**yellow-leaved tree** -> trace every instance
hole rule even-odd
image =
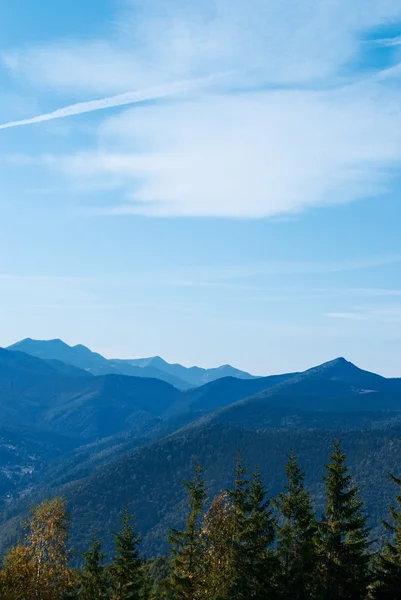
[[[2,581],[2,599],[7,600],[55,600],[70,589],[72,582],[72,574],[68,566],[68,551],[67,547],[68,535],[68,519],[65,502],[59,498],[44,502],[32,510],[31,516],[23,543],[10,550],[4,561],[1,577]]]

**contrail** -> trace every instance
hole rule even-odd
[[[221,75],[216,75],[208,77],[184,80],[170,84],[151,88],[144,90],[135,91],[95,100],[76,103],[57,110],[30,118],[6,123],[0,125],[0,129],[4,129],[39,123],[55,119],[64,118],[89,112],[148,101],[175,95],[204,87],[221,77]]]

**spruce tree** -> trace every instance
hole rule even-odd
[[[170,597],[180,600],[193,600],[199,596],[204,580],[204,550],[200,527],[201,516],[206,500],[205,483],[203,477],[203,468],[197,464],[193,480],[184,483],[188,491],[189,513],[184,531],[172,528],[169,535],[172,557],[170,575],[166,583],[166,589]]]
[[[114,534],[115,538],[115,553],[110,570],[112,581],[112,589],[113,599],[120,600],[139,600],[141,595],[142,579],[142,563],[138,551],[138,546],[141,540],[131,523],[132,518],[126,506],[123,514],[121,531]]]
[[[275,531],[272,511],[258,471],[255,472],[251,482],[246,477],[247,472],[243,464],[242,458],[238,456],[235,471],[234,490],[229,490],[214,503],[207,519],[206,535],[207,555],[212,561],[207,570],[209,582],[208,588],[215,593],[209,597],[224,600],[264,600],[269,597],[274,587],[274,561],[271,549],[274,539]]]
[[[237,600],[245,598],[249,587],[246,571],[247,559],[246,537],[248,532],[248,524],[247,520],[250,510],[249,498],[250,490],[250,485],[247,476],[247,471],[240,453],[238,452],[234,476],[234,486],[233,490],[227,490],[228,497],[231,502],[231,508],[229,515],[231,522],[232,537],[228,555],[229,561],[229,568],[227,573],[230,582],[228,599]]]
[[[326,474],[324,478],[326,490],[326,507],[321,525],[322,533],[322,541],[321,550],[323,562],[322,597],[326,600],[361,600],[366,598],[369,581],[369,564],[370,558],[368,552],[369,544],[368,540],[369,530],[366,525],[367,517],[363,509],[363,503],[359,498],[359,489],[352,486],[352,480],[346,465],[346,456],[341,450],[340,442],[335,442],[330,464],[326,465]]]
[[[241,597],[258,600],[264,600],[268,598],[272,598],[275,594],[277,575],[277,566],[272,548],[275,538],[275,521],[270,501],[266,496],[266,492],[262,482],[259,470],[255,470],[250,485],[248,500],[248,508],[246,527],[243,537],[244,551],[243,573],[246,586],[245,593]]]
[[[106,555],[101,550],[101,543],[97,538],[93,538],[91,548],[83,554],[84,564],[79,577],[79,581],[78,596],[80,600],[102,600],[108,598],[108,583],[106,570],[102,563]]]
[[[397,506],[389,505],[390,521],[383,521],[384,526],[391,536],[385,543],[384,548],[379,554],[377,558],[377,567],[376,580],[374,588],[374,597],[378,600],[399,600],[401,597],[401,479],[389,474],[390,478],[399,488],[396,498],[396,502]]]
[[[142,566],[141,587],[140,600],[155,600],[155,597],[153,587],[150,564],[148,562],[144,562]]]
[[[318,526],[315,516],[311,499],[304,485],[305,474],[299,466],[296,455],[291,450],[286,467],[287,481],[284,492],[280,493],[274,503],[279,515],[277,530],[278,539],[276,551],[279,562],[279,578],[280,598],[287,600],[303,600],[316,598],[317,574],[319,559],[318,536]]]

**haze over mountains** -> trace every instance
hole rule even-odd
[[[180,389],[186,389],[202,385],[220,378],[230,376],[247,379],[254,378],[250,374],[227,365],[212,369],[204,369],[196,366],[188,368],[178,364],[169,364],[160,357],[156,357],[133,359],[108,359],[80,344],[72,347],[59,339],[44,341],[27,338],[8,347],[11,351],[20,351],[44,359],[56,359],[89,372],[94,375],[117,374],[122,374],[131,376],[157,378],[168,382]]]
[[[380,494],[373,495],[379,471],[393,469],[398,460],[396,439],[401,435],[401,379],[388,379],[360,369],[342,357],[300,373],[255,377],[228,366],[209,370],[170,365],[161,359],[109,360],[80,345],[71,347],[59,340],[43,342],[28,339],[0,351],[0,505],[0,538],[4,546],[13,541],[18,533],[20,520],[30,504],[50,495],[61,494],[67,498],[76,528],[72,533],[73,541],[83,547],[96,528],[106,539],[106,551],[110,551],[108,532],[116,526],[121,507],[128,501],[134,511],[146,552],[153,554],[162,550],[167,525],[178,525],[183,515],[182,481],[189,476],[194,463],[198,458],[204,465],[210,492],[217,492],[217,481],[229,482],[232,472],[232,461],[238,445],[252,469],[258,463],[268,485],[276,492],[283,484],[284,471],[281,467],[291,446],[308,461],[309,484],[319,506],[321,467],[328,455],[331,438],[342,436],[349,452],[350,464],[366,493],[369,511],[374,515],[383,509],[389,497],[388,483],[380,480]],[[370,468],[380,462],[382,470]]]

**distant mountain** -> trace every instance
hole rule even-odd
[[[191,412],[196,413],[208,413],[230,405],[241,399],[243,399],[270,388],[293,377],[293,374],[286,374],[250,379],[238,379],[231,376],[216,380],[201,386],[185,391],[178,397],[177,402],[170,407],[167,414],[169,416]]]
[[[106,374],[110,372],[111,368],[107,360],[101,355],[90,350],[82,345],[78,345],[71,347],[61,340],[57,339],[43,341],[27,338],[8,347],[7,350],[23,352],[42,359],[55,359],[90,372],[96,371],[95,375]]]
[[[385,495],[378,500],[381,508],[388,501],[386,483],[370,470],[381,464],[383,469],[393,469],[398,451],[393,441],[401,434],[401,379],[389,379],[364,371],[341,357],[303,372],[256,378],[222,377],[198,387],[188,382],[191,389],[182,390],[159,378],[138,377],[121,374],[120,370],[147,372],[170,366],[161,359],[142,359],[142,366],[124,361],[110,361],[82,347],[70,347],[60,341],[40,342],[26,340],[9,350],[0,349],[0,504],[6,503],[0,535],[4,543],[15,538],[14,516],[22,515],[28,505],[55,493],[67,496],[74,520],[73,539],[78,540],[84,530],[90,536],[92,526],[102,533],[116,526],[119,510],[126,500],[131,501],[139,527],[145,538],[145,550],[151,553],[163,548],[163,538],[168,524],[178,524],[184,513],[184,494],[181,482],[189,476],[194,460],[203,461],[210,490],[213,494],[217,485],[231,480],[233,458],[238,446],[252,466],[258,463],[273,492],[283,485],[285,453],[292,446],[307,458],[310,483],[319,503],[319,480],[331,438],[341,436],[352,454],[352,464],[368,497],[371,512],[375,510],[373,494],[381,485]],[[183,374],[178,365],[169,365],[176,368],[163,376],[176,379]],[[24,352],[22,347],[41,354],[40,358]]]
[[[147,377],[160,379],[180,389],[187,389],[205,384],[212,381],[229,376],[244,379],[251,379],[255,376],[227,365],[212,369],[205,369],[197,367],[187,368],[178,364],[170,364],[159,357],[155,357],[143,359],[107,359],[101,355],[90,350],[82,345],[70,346],[59,339],[44,341],[27,338],[6,348],[12,351],[20,351],[42,359],[55,359],[87,371],[94,375],[119,374],[138,377]]]
[[[180,393],[176,388],[158,379],[140,378],[118,375],[92,376],[77,369],[55,361],[46,361],[23,353],[0,349],[0,422],[16,425],[37,427],[75,438],[81,438],[83,442],[98,438],[117,434],[124,430],[145,426],[146,422],[163,415]]]
[[[116,374],[96,376],[53,359],[42,360],[19,351],[0,350],[0,417],[3,422],[29,424],[62,434],[79,437],[85,442],[117,434],[132,428],[140,436],[149,431],[150,422],[159,434],[161,430],[170,431],[201,417],[213,422],[248,428],[279,427],[293,417],[301,420],[304,426],[323,426],[324,419],[304,415],[316,411],[344,413],[351,411],[401,411],[401,380],[384,378],[362,370],[343,359],[338,359],[305,372],[252,379],[223,378],[196,388],[181,392],[169,384],[156,378],[140,378]],[[156,426],[154,419],[162,420],[164,424]]]
[[[87,371],[93,369],[98,370],[102,368],[109,370],[107,359],[82,345],[70,346],[61,340],[33,340],[29,337],[6,348],[16,352],[24,352],[43,359],[55,359]]]
[[[252,379],[256,377],[244,371],[236,369],[229,365],[224,365],[216,368],[206,369],[194,366],[188,368],[178,364],[170,364],[160,357],[155,357],[127,360],[113,360],[114,364],[127,363],[135,367],[146,368],[153,367],[187,382],[193,386],[200,386],[219,379],[227,377],[233,377],[241,379]]]
[[[206,416],[206,420],[211,423],[223,423],[231,426],[259,429],[266,427],[282,427],[286,422],[288,427],[320,427],[329,428],[331,419],[336,422],[336,414],[342,414],[343,427],[349,426],[362,427],[370,426],[376,417],[367,418],[367,413],[381,411],[380,422],[398,421],[395,415],[401,410],[401,379],[388,379],[360,369],[343,358],[339,358],[301,373],[285,376],[277,384],[266,387],[260,391],[232,403]],[[364,417],[347,417],[343,416],[349,412],[362,413]],[[394,413],[390,418],[389,411]]]

